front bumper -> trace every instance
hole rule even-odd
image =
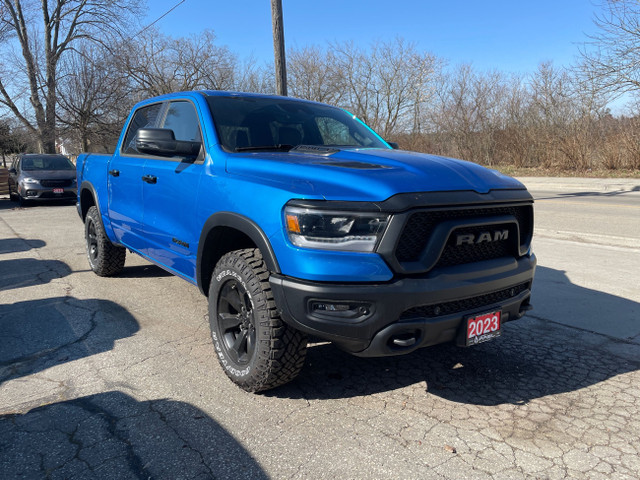
[[[537,262],[534,254],[517,259],[498,259],[434,270],[420,277],[407,277],[386,283],[364,284],[343,284],[311,282],[275,274],[269,277],[276,303],[284,320],[295,328],[332,342],[347,351],[360,356],[384,356],[408,353],[423,347],[457,340],[463,319],[470,315],[484,313],[497,309],[502,310],[502,322],[520,319],[530,307],[531,284]]]
[[[56,190],[63,190],[59,193],[55,192],[53,187],[46,187],[36,184],[20,184],[19,188],[19,192],[22,198],[26,200],[69,200],[77,198],[77,187],[57,187]]]

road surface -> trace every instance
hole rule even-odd
[[[218,365],[210,342],[205,299],[195,287],[129,254],[124,274],[117,278],[98,278],[88,268],[83,245],[83,227],[72,205],[27,206],[21,210],[0,197],[0,468],[3,478],[144,478],[485,479],[564,478],[637,479],[640,468],[640,255],[639,242],[640,195],[631,191],[617,195],[563,195],[534,187],[538,231],[534,246],[539,259],[531,316],[505,326],[501,339],[464,350],[446,344],[397,358],[363,359],[350,356],[325,343],[311,344],[303,374],[292,384],[262,395],[245,394],[228,381]]]

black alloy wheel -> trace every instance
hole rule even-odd
[[[88,218],[87,221],[86,231],[87,253],[89,257],[90,264],[93,265],[97,263],[99,250],[98,239],[95,223],[92,218]]]
[[[218,330],[222,335],[222,345],[231,360],[241,366],[248,365],[255,352],[256,344],[256,332],[251,297],[241,283],[234,279],[229,279],[223,285],[218,298],[217,313]]]

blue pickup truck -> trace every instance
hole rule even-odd
[[[128,117],[113,155],[83,154],[77,160],[78,210],[84,224],[89,265],[98,276],[117,275],[124,267],[127,249],[192,283],[208,296],[212,341],[224,372],[240,387],[252,393],[273,388],[294,379],[303,367],[308,334],[333,343],[358,357],[407,354],[419,348],[449,342],[468,347],[500,336],[503,323],[521,318],[529,308],[536,259],[531,249],[533,230],[533,199],[521,182],[470,162],[399,150],[345,110],[323,104],[283,97],[216,91],[196,91],[161,96],[137,103]]]

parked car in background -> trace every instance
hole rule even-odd
[[[11,199],[21,202],[28,200],[59,200],[66,199],[75,202],[77,195],[76,173],[75,166],[66,156],[55,154],[23,154],[15,159],[9,170],[9,192]]]

